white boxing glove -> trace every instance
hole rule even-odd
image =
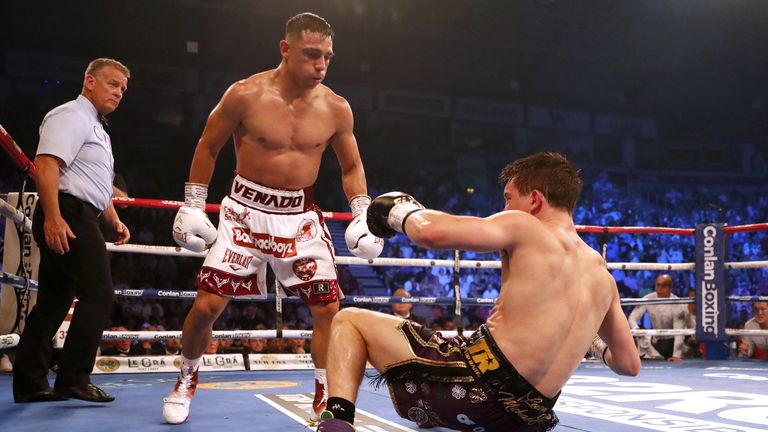
[[[372,259],[378,257],[382,252],[384,245],[384,239],[375,236],[369,231],[366,217],[367,209],[372,199],[366,195],[356,195],[350,201],[350,206],[352,210],[353,219],[345,232],[345,240],[349,250],[354,256],[365,259]]]
[[[179,246],[194,252],[201,252],[208,248],[215,242],[217,235],[217,230],[210,221],[205,212],[205,201],[207,197],[207,185],[186,182],[185,185],[185,204],[178,211],[174,221],[172,234],[174,239]]]

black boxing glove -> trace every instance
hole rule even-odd
[[[410,195],[400,192],[392,192],[376,197],[371,203],[367,210],[367,222],[370,232],[374,235],[381,238],[389,238],[400,232],[404,232],[404,225],[408,217],[417,211],[424,210],[424,206],[417,201]]]

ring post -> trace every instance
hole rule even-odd
[[[697,324],[696,335],[697,341],[704,343],[706,349],[705,358],[712,360],[728,359],[728,337],[725,331],[726,270],[725,266],[726,248],[724,225],[720,223],[709,224],[697,224],[695,228],[696,248],[696,314]]]
[[[276,324],[277,338],[283,338],[283,313],[281,292],[280,283],[275,275],[275,298]]]
[[[459,336],[463,336],[463,323],[462,308],[459,273],[460,273],[460,250],[454,250],[454,257],[453,276],[452,280],[454,291],[455,304],[454,305],[454,311],[455,317],[454,322]]]

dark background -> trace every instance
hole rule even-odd
[[[31,156],[34,152],[40,120],[49,109],[74,97],[79,92],[84,67],[91,58],[106,56],[122,60],[134,72],[124,102],[109,120],[118,171],[125,174],[130,188],[148,197],[179,198],[193,151],[206,117],[230,82],[279,64],[278,44],[287,18],[305,10],[323,15],[336,29],[335,57],[325,83],[350,100],[356,115],[356,131],[372,188],[386,188],[392,179],[381,180],[373,175],[430,167],[464,184],[485,188],[503,163],[534,150],[562,150],[585,166],[608,170],[612,175],[631,179],[640,176],[661,180],[674,173],[676,182],[758,183],[765,181],[768,163],[768,2],[761,0],[589,0],[569,1],[547,0],[494,1],[366,0],[290,1],[226,0],[108,1],[7,1],[1,2],[0,121]],[[608,136],[589,130],[577,132],[530,127],[528,118],[516,125],[458,119],[456,112],[458,98],[569,110],[592,114],[606,113],[652,119],[656,129],[654,138]],[[449,112],[441,116],[411,114],[381,109],[383,92],[409,92],[446,98]],[[342,205],[334,157],[330,151],[318,186],[327,188],[327,205]],[[233,163],[231,151],[224,151],[214,179],[213,190],[226,189]],[[198,53],[188,52],[187,41],[197,42]],[[3,178],[13,171],[4,159]]]

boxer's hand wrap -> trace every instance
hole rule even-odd
[[[607,365],[605,358],[605,355],[608,349],[607,345],[600,337],[596,335],[591,344],[588,353],[594,357],[600,359],[603,363]]]
[[[205,207],[208,190],[208,186],[204,184],[185,182],[185,186],[184,190],[185,196],[185,202],[184,206],[193,208],[197,208],[205,212]]]
[[[201,252],[208,248],[215,242],[217,235],[217,231],[210,221],[205,213],[205,203],[207,196],[207,185],[186,182],[185,185],[185,204],[178,211],[174,221],[172,234],[174,239],[178,245],[194,252]]]
[[[367,211],[367,220],[370,231],[376,236],[384,238],[389,238],[393,236],[398,232],[404,232],[404,223],[411,214],[424,209],[424,207],[410,195],[400,192],[392,192],[381,195],[373,200]]]
[[[349,205],[352,211],[353,218],[356,218],[362,214],[366,213],[367,210],[371,203],[371,197],[367,195],[361,194],[352,197],[349,202]]]
[[[365,259],[370,259],[378,257],[381,253],[383,249],[384,243],[383,239],[375,236],[369,231],[367,223],[367,210],[371,202],[371,198],[366,195],[356,195],[351,199],[349,204],[354,218],[352,220],[345,233],[345,240],[349,250],[354,256]]]

